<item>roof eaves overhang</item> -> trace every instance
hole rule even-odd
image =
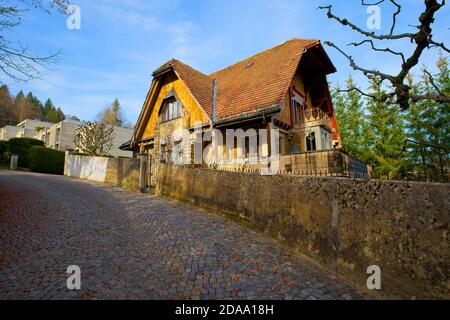
[[[161,67],[155,70],[152,74],[153,77],[157,77],[162,75],[168,72],[174,71],[173,65],[171,64],[166,65],[168,66]]]
[[[131,147],[131,140],[128,141],[119,146],[119,149],[125,151],[131,151],[134,149],[132,148]]]
[[[280,105],[276,105],[253,113],[240,115],[238,116],[226,119],[220,119],[215,123],[214,127],[218,128],[235,124],[254,120],[275,114],[280,112],[281,111],[281,107]]]
[[[138,119],[135,129],[132,136],[131,142],[131,146],[132,148],[136,147],[136,146],[138,142],[138,137],[142,134],[145,127],[143,127],[143,120],[147,117],[147,113],[149,112],[147,103],[148,104],[154,92],[159,85],[159,77],[154,77],[151,84],[149,91],[148,90],[147,95],[140,113]]]
[[[318,43],[317,43],[315,47],[318,48],[323,57],[327,63],[327,74],[331,74],[337,72],[337,70],[335,66],[326,52],[324,48],[320,42]]]

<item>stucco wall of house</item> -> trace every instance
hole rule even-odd
[[[159,110],[166,95],[172,90],[174,90],[177,98],[183,107],[183,117],[186,127],[193,127],[196,122],[204,123],[208,123],[209,119],[203,110],[199,106],[197,102],[181,80],[172,74],[168,74],[161,86],[154,104],[154,108],[147,123],[142,139],[151,137],[155,135],[155,131],[159,131]]]
[[[159,165],[157,194],[168,196],[213,210],[239,216],[249,221],[254,227],[279,240],[299,253],[310,257],[362,289],[366,288],[367,268],[372,265],[378,265],[381,269],[381,290],[375,292],[383,297],[396,298],[450,298],[450,233],[449,229],[450,195],[450,184],[367,180],[357,180],[342,178],[274,176],[193,168]]]

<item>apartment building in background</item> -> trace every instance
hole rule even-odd
[[[8,125],[0,129],[0,140],[6,141],[12,138],[20,137],[35,138],[38,133],[38,131],[42,128],[48,127],[53,125],[53,123],[37,120],[27,119],[14,126]]]
[[[46,147],[61,151],[72,151],[77,149],[74,142],[75,138],[76,130],[82,123],[81,121],[71,120],[64,120],[57,123],[53,123],[36,120],[27,119],[15,126],[6,126],[0,129],[0,140],[6,141],[12,138],[19,137],[35,138],[44,142]],[[109,152],[111,156],[118,157],[132,157],[133,153],[129,151],[120,150],[119,148],[123,143],[131,139],[133,133],[133,129],[114,127],[114,135],[112,148]]]

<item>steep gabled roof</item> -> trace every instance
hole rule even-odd
[[[184,83],[206,113],[212,120],[212,87],[213,79],[217,80],[217,117],[218,121],[246,114],[250,114],[280,104],[284,98],[286,94],[301,60],[302,54],[312,47],[320,46],[320,40],[292,39],[282,44],[257,54],[214,73],[206,75],[175,59],[169,61],[154,71],[153,76],[156,77],[169,70],[173,70]]]
[[[210,77],[217,79],[217,119],[224,119],[245,113],[250,113],[276,105],[282,102],[287,92],[300,61],[302,54],[306,49],[319,43],[319,40],[311,40],[293,39],[282,44],[252,56],[226,68],[211,74]]]
[[[194,97],[210,118],[212,113],[212,79],[206,75],[187,65],[175,59],[171,59],[153,72],[153,76],[157,76],[157,75],[170,69],[174,71],[177,75],[183,82]]]

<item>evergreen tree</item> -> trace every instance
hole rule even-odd
[[[344,149],[360,159],[368,162],[373,167],[373,177],[385,179],[400,179],[405,178],[432,181],[448,181],[448,172],[450,153],[450,103],[439,103],[427,100],[411,101],[409,109],[402,113],[397,105],[379,102],[375,99],[364,100],[357,91],[342,92],[338,88],[333,90],[332,95]],[[441,55],[437,63],[438,71],[431,81],[428,73],[424,71],[418,83],[414,83],[413,75],[408,75],[407,81],[413,95],[424,95],[438,90],[446,95],[450,95],[450,83],[449,58]],[[376,79],[370,86],[370,94],[376,97],[381,97],[384,93],[382,84]],[[347,81],[347,86],[354,86],[350,77]]]
[[[30,92],[26,97],[23,92],[24,91],[20,91],[16,96],[14,104],[16,116],[16,122],[19,123],[27,119],[40,119],[40,111],[35,98],[33,96]]]
[[[62,110],[58,107],[56,110],[56,114],[57,122],[59,122],[65,120],[65,116]]]
[[[107,107],[98,115],[99,121],[99,122],[110,125],[114,126],[118,126],[120,127],[124,125],[126,121],[126,120],[123,114],[122,108],[117,98],[116,98],[111,106]]]
[[[433,149],[434,161],[436,165],[438,179],[442,181],[448,181],[448,175],[446,171],[449,165],[450,147],[450,103],[440,103],[434,102],[432,103],[436,108],[436,120],[433,124],[431,132],[431,143],[435,146]],[[448,96],[450,95],[450,75],[449,64],[450,62],[448,56],[444,56],[441,54],[437,64],[439,72],[435,80],[436,84],[439,88],[440,92]],[[432,90],[431,86],[429,90]]]
[[[428,147],[425,142],[428,140],[427,105],[428,104],[421,102],[416,103],[412,101],[406,115],[406,135],[408,139],[407,160],[408,158],[408,169],[414,176],[409,175],[409,179],[414,177],[421,180],[428,175],[429,160]],[[412,92],[415,94],[420,94],[422,90],[420,85],[415,85],[413,81],[413,76],[410,74],[407,79]]]
[[[367,157],[367,149],[365,133],[366,127],[364,111],[364,102],[360,93],[354,90],[348,91],[342,93],[338,87],[332,94],[336,114],[339,125],[339,128],[344,149],[352,155],[364,161]],[[355,85],[351,76],[346,80],[347,89],[354,87]]]
[[[26,97],[26,102],[28,106],[33,117],[31,118],[36,119],[44,120],[43,107],[42,103],[40,102],[38,98],[33,95],[30,91]]]
[[[43,109],[45,115],[46,121],[50,122],[55,123],[59,122],[65,119],[65,116],[63,112],[62,112],[60,108],[56,108],[50,98],[45,102]]]
[[[439,103],[428,101],[420,101],[415,103],[411,102],[411,107],[408,111],[407,122],[408,148],[408,156],[410,171],[413,175],[409,177],[429,181],[448,181],[448,176],[446,172],[449,162],[450,138],[450,105],[447,103]],[[436,89],[435,86],[444,94],[450,94],[449,59],[441,55],[437,63],[438,73],[434,78],[434,85],[430,80],[429,75],[424,71],[422,77],[422,81],[414,87],[411,80],[410,85],[417,94],[425,94]]]
[[[372,164],[374,177],[384,179],[397,179],[402,177],[405,166],[405,157],[403,153],[405,140],[404,127],[404,116],[399,110],[398,106],[387,102],[381,102],[375,99],[369,99],[367,103],[368,121],[367,131],[368,143],[370,147],[368,161]],[[385,94],[381,83],[378,79],[374,79],[369,89],[372,96],[379,98]]]

